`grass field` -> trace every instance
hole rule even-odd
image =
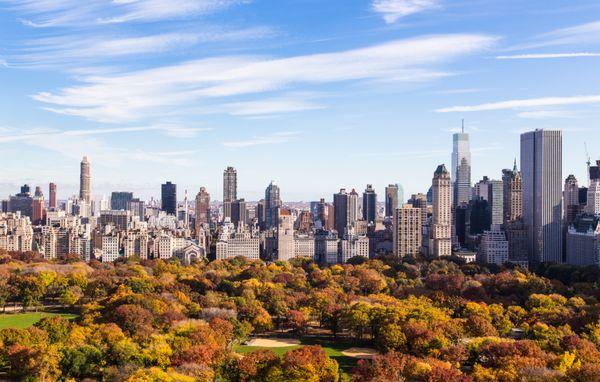
[[[350,345],[327,340],[311,338],[310,339],[306,338],[301,340],[302,345],[289,346],[283,347],[264,347],[243,345],[239,345],[234,348],[234,351],[240,354],[246,354],[261,349],[267,349],[281,357],[291,350],[297,349],[306,345],[320,345],[329,357],[336,360],[345,374],[349,373],[359,360],[355,358],[346,356],[341,352],[351,347]]]
[[[6,314],[0,314],[0,329],[11,328],[26,328],[32,326],[43,318],[47,317],[60,316],[67,319],[74,319],[79,316],[75,315],[77,314],[63,313],[38,312],[34,313],[28,313]]]

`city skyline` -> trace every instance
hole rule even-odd
[[[486,175],[497,180],[519,154],[519,133],[540,128],[564,130],[564,171],[586,180],[584,145],[587,141],[592,160],[600,157],[597,127],[600,79],[594,74],[600,56],[596,13],[600,5],[582,1],[563,3],[556,1],[486,1],[486,5],[433,0],[406,9],[407,0],[376,1],[295,3],[284,6],[276,2],[199,1],[194,6],[146,7],[140,2],[102,3],[83,7],[74,13],[76,2],[21,2],[2,0],[0,30],[11,37],[0,42],[0,78],[6,90],[0,97],[6,111],[0,117],[0,152],[2,156],[0,194],[14,193],[24,183],[35,185],[57,184],[59,199],[78,193],[77,167],[72,165],[86,154],[93,164],[94,198],[118,190],[131,191],[145,199],[161,197],[156,185],[169,180],[194,193],[203,185],[219,200],[222,168],[233,165],[240,174],[238,194],[248,200],[259,200],[271,178],[280,185],[284,200],[310,201],[329,196],[341,188],[362,190],[368,182],[382,195],[387,184],[403,184],[406,196],[424,191],[432,168],[443,162],[450,168],[449,135],[459,131],[462,117],[471,141],[473,182]],[[315,172],[309,181],[298,175],[334,162],[336,171]]]

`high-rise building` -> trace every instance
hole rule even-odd
[[[165,182],[167,183],[161,185],[161,209],[170,215],[177,215],[177,193],[176,184],[174,184],[169,181]]]
[[[198,230],[202,224],[210,224],[210,194],[207,192],[205,187],[201,187],[199,191],[196,196],[195,203],[195,214],[196,230]]]
[[[563,219],[565,227],[565,235],[566,233],[566,229],[570,224],[574,222],[576,217],[581,211],[581,206],[579,202],[579,187],[578,182],[575,176],[571,174],[565,179],[563,192],[564,214]]]
[[[394,184],[389,184],[385,189],[385,217],[393,217],[394,213],[399,205],[399,186]]]
[[[360,212],[359,195],[354,188],[348,195],[348,225],[353,226],[355,225],[357,221],[361,219]]]
[[[56,196],[57,191],[57,187],[55,183],[50,183],[49,186],[49,208],[52,209],[56,209],[57,207],[57,194]]]
[[[247,214],[247,208],[245,199],[241,198],[236,200],[231,203],[231,221],[236,228],[238,225],[245,226],[248,219]]]
[[[590,166],[589,173],[589,186],[587,192],[587,197],[585,211],[588,214],[600,214],[600,160],[596,162],[596,166]]]
[[[294,256],[294,221],[290,211],[281,208],[278,214],[279,218],[277,227],[278,255],[278,260],[291,260]]]
[[[504,224],[520,219],[522,216],[523,205],[522,184],[521,174],[517,168],[516,159],[512,170],[506,169],[503,170],[503,191],[504,201],[503,206]]]
[[[237,173],[235,168],[231,167],[227,167],[223,173],[223,202],[231,202],[237,199]]]
[[[450,174],[443,163],[436,168],[432,182],[433,216],[431,230],[431,238],[429,247],[430,253],[433,257],[450,256],[452,253],[452,243],[451,239],[452,233],[452,188]]]
[[[490,206],[491,220],[491,225],[502,225],[504,220],[504,203],[503,190],[504,186],[502,181],[495,180],[491,180],[490,185],[488,189],[489,194],[488,199]]]
[[[8,212],[19,212],[20,210],[22,216],[26,216],[33,220],[33,199],[30,192],[30,187],[26,184],[21,187],[20,192],[14,196],[9,196],[8,207]]]
[[[89,204],[91,201],[91,190],[90,163],[88,160],[87,156],[84,156],[81,162],[80,167],[80,189],[79,198]]]
[[[34,196],[32,200],[32,223],[35,225],[41,225],[45,223],[46,214],[45,207],[44,197],[40,187],[36,187]]]
[[[368,223],[375,223],[377,216],[377,195],[371,184],[368,184],[363,194],[363,219]]]
[[[422,212],[420,208],[413,207],[411,204],[405,204],[401,207],[396,209],[393,218],[393,249],[394,255],[400,257],[411,256],[415,257],[421,252],[422,228]]]
[[[265,229],[269,229],[277,227],[278,221],[278,213],[282,203],[280,196],[280,189],[278,185],[272,180],[269,185],[265,191]]]
[[[129,210],[129,205],[133,198],[133,192],[112,192],[111,197],[111,210]]]
[[[345,189],[340,189],[340,192],[333,195],[334,221],[334,227],[337,232],[339,237],[343,237],[346,229],[348,225],[348,194]]]
[[[312,232],[313,228],[313,221],[312,214],[308,211],[301,211],[296,222],[297,231],[302,234],[308,234]]]
[[[521,135],[521,164],[523,188],[523,218],[528,230],[529,250],[530,262],[534,263],[545,262],[562,262],[562,156],[562,132],[555,130],[536,130]]]
[[[316,218],[315,220],[319,223],[321,228],[326,229],[327,229],[327,217],[328,211],[327,204],[325,201],[325,199],[321,198],[319,202],[317,203],[316,208]]]
[[[462,131],[453,135],[452,170],[451,174],[454,198],[453,205],[456,206],[462,203],[468,203],[471,189],[471,157],[469,139],[469,135],[464,132],[464,122]]]
[[[567,234],[566,257],[566,261],[570,264],[582,266],[593,265],[600,266],[600,217],[597,215],[580,215],[575,220],[572,225],[569,226]]]

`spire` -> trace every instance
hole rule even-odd
[[[517,161],[515,156],[513,170],[515,173],[517,170]]]
[[[462,119],[462,132],[464,135],[464,119]]]

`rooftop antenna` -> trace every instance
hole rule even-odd
[[[586,161],[587,167],[587,172],[588,186],[590,183],[590,172],[591,162],[591,158],[589,154],[587,146],[587,142],[584,142],[585,154],[586,154],[587,162]]]

